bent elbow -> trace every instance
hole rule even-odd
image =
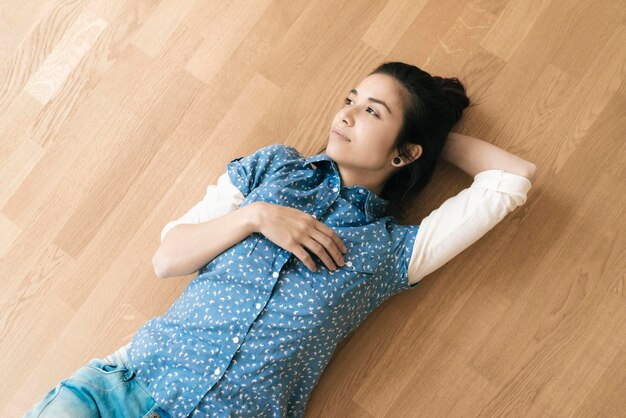
[[[525,177],[529,179],[531,183],[534,183],[537,176],[537,167],[534,163],[529,163],[527,168],[523,175]]]
[[[152,259],[152,262],[155,275],[159,278],[164,278],[169,277],[167,271],[167,266],[163,259],[162,258],[155,255]]]

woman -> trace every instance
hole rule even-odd
[[[182,417],[191,416],[303,416],[311,393],[339,343],[387,298],[416,286],[420,280],[476,241],[513,209],[524,203],[536,169],[532,163],[477,139],[450,132],[470,102],[459,80],[434,77],[414,66],[394,61],[380,65],[352,90],[332,122],[326,152],[305,158],[293,147],[273,143],[248,156],[231,160],[215,185],[208,186],[205,198],[178,220],[166,224],[161,235],[162,243],[153,259],[156,275],[162,277],[199,273],[165,314],[151,319],[140,328],[130,343],[104,359],[94,359],[51,391],[26,416],[86,416]],[[422,190],[430,180],[440,156],[475,178],[471,186],[445,202],[418,225],[402,225],[386,213],[391,206]]]

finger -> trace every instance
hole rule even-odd
[[[304,247],[305,246],[319,257],[330,270],[334,270],[337,268],[335,264],[330,256],[327,252],[323,245],[322,245],[314,239],[308,236],[303,242]]]
[[[314,261],[307,251],[302,246],[298,245],[292,252],[295,256],[303,262],[307,268],[313,272],[317,272],[317,268]]]
[[[332,257],[335,264],[339,266],[343,266],[345,264],[342,252],[335,241],[318,230],[314,230],[312,233],[312,238],[319,242]]]
[[[320,231],[330,238],[334,241],[336,246],[340,249],[342,253],[346,253],[348,249],[347,248],[339,237],[334,230],[329,227],[320,221],[316,221],[315,224],[316,229]]]

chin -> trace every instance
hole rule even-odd
[[[341,154],[341,151],[337,150],[335,146],[331,141],[330,143],[328,143],[324,152],[326,154],[334,160],[336,156]]]

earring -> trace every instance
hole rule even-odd
[[[400,157],[395,157],[393,160],[393,162],[397,164],[401,163],[401,161],[402,161]]]

